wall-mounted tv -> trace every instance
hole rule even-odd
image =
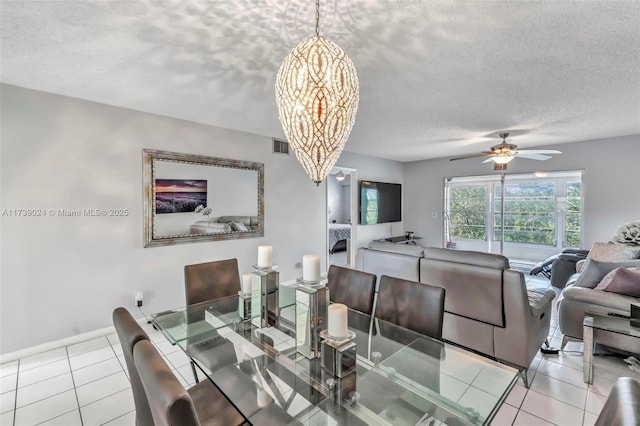
[[[359,223],[363,225],[402,221],[402,188],[401,184],[367,181],[361,179],[360,184],[359,211]]]

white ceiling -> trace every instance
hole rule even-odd
[[[497,132],[511,130],[517,135],[509,140],[521,148],[640,133],[640,1],[458,1],[322,0],[320,32],[346,49],[357,67],[360,83],[360,108],[346,151],[405,161],[474,153],[498,142]],[[313,0],[121,1],[1,1],[1,82],[258,134],[283,137],[274,98],[275,75],[282,60],[297,42],[313,34],[314,4]]]

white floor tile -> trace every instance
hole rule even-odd
[[[70,356],[69,361],[73,370],[79,369],[90,365],[116,357],[114,352],[110,345],[106,347],[102,347],[102,348],[90,351],[74,356]]]
[[[122,347],[120,343],[116,343],[118,344],[112,344],[112,348],[114,352],[116,355],[117,356],[123,355],[123,351]]]
[[[579,370],[583,368],[583,354],[565,353],[561,352],[557,355],[545,355],[544,358],[547,361],[551,362]]]
[[[46,421],[39,425],[46,426],[82,426],[82,422],[80,416],[79,410],[77,409],[70,412],[57,417]]]
[[[16,395],[16,391],[11,391],[0,394],[0,413],[6,413],[7,411],[11,411],[15,409]]]
[[[15,390],[17,386],[17,374],[13,374],[2,377],[0,377],[0,393],[4,393],[10,391]]]
[[[567,383],[542,374],[538,374],[532,383],[530,389],[537,392],[568,404],[580,409],[584,409],[587,395],[587,390]]]
[[[90,382],[119,372],[123,372],[123,369],[117,358],[112,358],[80,369],[74,370],[72,372],[75,384],[75,386],[81,386]]]
[[[30,369],[38,367],[57,361],[68,358],[67,357],[66,347],[63,347],[52,350],[34,355],[20,360],[20,373]]]
[[[498,412],[490,424],[493,426],[511,426],[515,418],[518,413],[518,409],[514,407],[507,404],[503,404],[500,408]]]
[[[190,358],[181,350],[179,351],[173,352],[165,355],[166,359],[171,363],[174,368],[178,368],[190,363]]]
[[[179,374],[184,378],[189,387],[194,385],[195,383],[195,379],[191,367],[189,363],[188,365],[186,365],[176,369]],[[204,379],[204,374],[200,372],[199,373],[198,372],[199,376],[200,379]]]
[[[70,390],[51,397],[20,408],[15,411],[15,421],[16,425],[34,425],[54,418],[74,410],[78,410],[78,406],[74,390]]]
[[[583,422],[583,426],[592,426],[594,425],[596,421],[598,416],[594,414],[588,413],[590,412],[585,412],[584,420]]]
[[[538,370],[538,374],[542,374],[565,382],[581,388],[586,389],[587,387],[583,380],[583,371],[575,369],[544,360],[543,360]]]
[[[18,387],[28,386],[41,381],[70,372],[69,361],[66,358],[64,359],[40,366],[20,373],[18,379]]]
[[[103,426],[136,426],[135,416],[136,412],[132,411],[104,424]]]
[[[608,395],[602,395],[595,392],[589,390],[587,395],[587,399],[585,408],[588,413],[599,414],[606,400]]]
[[[517,415],[515,420],[512,426],[555,426],[555,425],[537,417],[520,410]]]
[[[129,388],[115,394],[99,400],[80,408],[84,425],[99,425],[115,419],[135,409],[132,392]]]
[[[69,357],[76,356],[80,354],[102,348],[110,345],[108,339],[104,337],[97,338],[78,343],[73,345],[67,346],[67,349]]]
[[[8,426],[13,425],[14,419],[14,415],[15,411],[12,410],[2,414],[0,414],[0,425],[6,425]]]
[[[471,408],[478,412],[481,418],[486,418],[489,416],[491,409],[499,402],[499,398],[491,394],[475,388],[471,386],[458,401],[459,404],[465,407]]]
[[[18,370],[18,360],[14,360],[14,361],[7,362],[2,364],[0,364],[0,377],[3,377],[11,375],[17,374]]]
[[[440,374],[440,393],[448,399],[454,401],[458,401],[467,390],[469,385],[454,378],[445,374]]]
[[[484,368],[476,377],[472,383],[473,386],[498,397],[503,397],[504,389],[509,386],[513,379],[513,373],[506,370],[497,370],[493,368]]]
[[[565,426],[572,426],[574,425],[581,426],[583,418],[584,411],[580,409],[542,394],[529,390],[521,407],[521,411],[525,411],[554,424]]]
[[[111,334],[106,336],[109,343],[113,345],[121,343],[118,336],[117,333],[113,333]]]
[[[74,386],[72,378],[70,373],[66,373],[61,375],[51,378],[26,386],[17,389],[16,407],[22,407],[69,390],[72,390]]]
[[[155,343],[155,345],[161,353],[167,354],[172,353],[177,351],[181,351],[181,348],[177,345],[172,345],[169,341],[165,339],[166,340]]]
[[[123,371],[91,382],[81,386],[76,387],[78,401],[81,407],[126,389],[130,389],[130,384]]]
[[[527,392],[527,388],[521,385],[517,384],[512,388],[510,393],[506,399],[506,403],[512,406],[519,408],[523,401]]]

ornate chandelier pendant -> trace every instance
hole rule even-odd
[[[316,35],[298,44],[285,58],[278,72],[276,82],[276,101],[283,130],[297,158],[310,178],[318,185],[326,177],[337,161],[346,143],[354,123],[359,101],[359,85],[356,71],[352,61],[338,45],[318,34],[319,5],[316,1]]]

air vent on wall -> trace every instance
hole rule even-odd
[[[289,155],[289,143],[283,140],[279,140],[274,138],[273,141],[273,153]]]

